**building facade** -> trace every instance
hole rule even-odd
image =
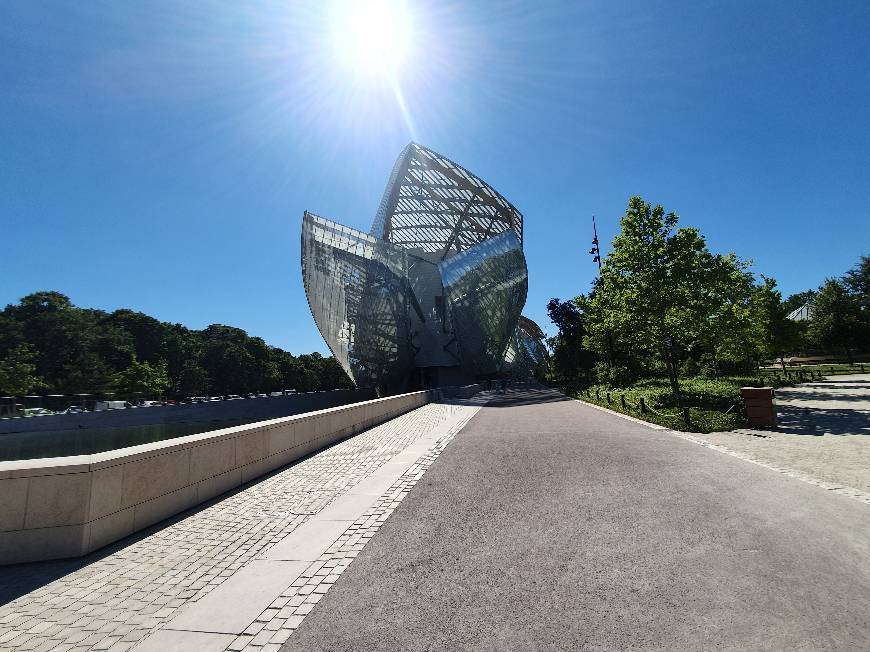
[[[393,169],[370,233],[362,233],[306,211],[302,223],[302,271],[305,290],[314,320],[336,359],[360,387],[374,387],[390,392],[508,377],[527,379],[543,374],[547,361],[541,328],[521,315],[528,289],[528,275],[523,249],[523,219],[519,211],[487,183],[459,165],[419,144],[410,143],[401,153]]]

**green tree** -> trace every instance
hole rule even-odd
[[[789,307],[782,299],[781,293],[776,288],[776,281],[763,276],[763,282],[754,292],[752,298],[752,314],[756,340],[761,353],[766,357],[778,359],[785,371],[784,355],[799,346],[801,341],[801,331],[799,323],[787,318],[790,312]]]
[[[36,361],[38,375],[44,378],[51,390],[60,393],[81,393],[105,390],[110,383],[113,367],[97,349],[102,330],[101,323],[106,316],[103,311],[83,309],[73,306],[68,297],[58,292],[37,292],[22,299],[18,306],[7,307],[6,311],[19,321],[24,340],[33,347],[37,354]]]
[[[580,304],[586,297],[578,297],[578,299],[563,302],[554,297],[547,303],[547,314],[558,330],[557,335],[549,339],[548,343],[553,353],[550,362],[552,375],[557,383],[570,391],[576,387],[581,378],[587,378],[594,365],[594,355],[582,345],[586,331],[583,314]]]
[[[320,384],[320,388],[327,391],[337,389],[351,389],[355,386],[344,370],[335,358],[331,357],[321,357],[319,364],[320,370],[319,374]]]
[[[811,321],[808,329],[810,340],[828,351],[842,351],[850,361],[854,350],[866,346],[867,328],[859,298],[848,291],[844,283],[837,279],[828,279],[820,289],[816,297]]]
[[[859,260],[859,262],[844,275],[843,281],[849,292],[859,297],[864,305],[868,305],[868,301],[870,301],[870,256],[862,255]]]
[[[167,325],[143,313],[125,309],[119,309],[107,316],[106,323],[127,333],[137,359],[144,362],[155,363],[166,359],[166,353]]]
[[[6,356],[0,360],[0,393],[15,396],[23,396],[34,390],[46,387],[43,379],[37,375],[35,362],[36,354],[31,345],[21,344],[8,352]]]
[[[221,394],[239,394],[252,391],[252,372],[256,361],[247,349],[248,337],[244,330],[219,324],[212,324],[201,333],[203,340],[203,355],[202,366],[210,377],[212,391]]]
[[[711,254],[702,235],[694,228],[677,228],[678,218],[676,214],[645,202],[639,197],[632,197],[621,221],[621,230],[614,240],[611,252],[603,262],[600,282],[586,303],[588,342],[599,353],[605,353],[607,332],[611,332],[618,348],[633,356],[658,358],[666,369],[672,392],[678,404],[683,406],[678,374],[682,360],[692,348],[715,347],[722,334],[731,331],[735,322],[746,323],[744,308],[750,299],[746,294],[752,277],[746,271],[747,265],[732,254],[725,256]]]
[[[699,334],[695,348],[701,352],[703,360],[708,360],[716,379],[720,376],[723,363],[728,363],[732,368],[757,361],[758,349],[753,340],[753,317],[751,309],[751,298],[756,288],[754,277],[748,270],[748,264],[732,253],[726,255],[712,254],[705,250],[702,254],[696,281],[703,284],[703,292],[700,296],[699,313]]]
[[[183,397],[208,395],[210,388],[210,381],[206,370],[194,363],[189,364],[191,365],[183,367],[174,379],[175,395]]]
[[[122,378],[135,361],[148,364],[155,369],[165,367],[170,380],[170,390],[174,396],[200,395],[210,391],[223,394],[269,391],[287,387],[303,391],[353,386],[335,359],[315,355],[295,357],[285,351],[267,345],[261,338],[251,337],[242,329],[216,324],[201,331],[188,329],[182,325],[162,322],[140,312],[120,308],[112,313],[76,307],[63,293],[48,291],[34,293],[0,311],[0,360],[4,359],[17,347],[28,344],[31,355],[28,363],[35,366],[34,376],[43,379],[48,391],[62,393],[102,392],[110,389],[116,378]]]
[[[147,362],[141,362],[134,359],[128,368],[113,375],[113,381],[116,391],[123,396],[132,397],[141,397],[146,396],[157,397],[162,395],[170,387],[171,383],[167,371],[167,364],[162,360],[153,365]]]
[[[249,387],[256,392],[268,392],[281,389],[281,376],[270,347],[260,337],[250,337],[246,343],[246,349],[251,358],[251,364],[249,376]]]

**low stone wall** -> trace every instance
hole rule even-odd
[[[433,391],[423,391],[373,400],[92,455],[0,462],[0,564],[7,564],[81,556],[217,496],[328,445],[433,401]]]

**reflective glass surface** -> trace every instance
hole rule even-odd
[[[409,291],[407,277],[408,262],[406,252],[371,236],[306,212],[303,219],[302,240],[302,266],[304,287],[316,323],[336,359],[360,386],[379,387],[400,390],[404,388],[411,363],[411,350],[408,323]]]
[[[449,378],[453,382],[510,373],[518,377],[533,375],[547,357],[539,327],[520,316],[527,294],[527,269],[522,249],[523,219],[518,210],[485,182],[461,166],[423,146],[412,142],[402,151],[394,167],[369,235],[306,212],[302,230],[302,267],[305,290],[316,323],[337,360],[358,385],[396,391],[417,388],[423,381]]]
[[[505,355],[505,361],[508,369],[513,377],[523,380],[530,380],[534,378],[543,378],[547,370],[548,364],[548,354],[544,341],[544,333],[536,323],[524,316],[520,316],[519,320]]]
[[[447,307],[453,326],[463,365],[479,374],[492,374],[500,371],[508,344],[526,300],[528,274],[519,238],[513,231],[507,231],[439,263]]]

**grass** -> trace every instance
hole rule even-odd
[[[682,431],[705,433],[746,427],[746,419],[739,388],[746,386],[768,386],[776,388],[791,386],[798,382],[812,380],[821,375],[838,375],[870,372],[870,363],[848,363],[788,367],[785,375],[780,368],[760,368],[755,376],[730,376],[716,379],[700,376],[679,379],[684,401],[689,410],[689,422],[686,423],[671,392],[669,382],[664,378],[654,378],[641,380],[627,387],[620,388],[603,384],[593,385],[575,393],[575,397],[646,421]],[[641,397],[645,402],[646,410],[641,409]],[[611,401],[606,400],[609,392]]]
[[[659,378],[645,379],[624,388],[609,387],[605,385],[593,385],[575,394],[577,398],[650,422],[683,431],[704,433],[745,427],[746,420],[739,388],[746,386],[789,386],[794,384],[788,380],[753,376],[733,376],[716,379],[698,376],[679,380],[685,404],[689,409],[689,422],[685,423],[666,379]],[[641,398],[645,400],[646,410],[641,410]],[[610,392],[610,402],[606,399]]]

